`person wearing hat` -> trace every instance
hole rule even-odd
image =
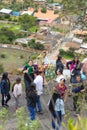
[[[19,105],[20,96],[22,95],[22,88],[21,79],[22,78],[18,77],[16,78],[16,82],[13,84],[12,91],[15,101],[15,110],[18,109]]]
[[[1,79],[1,87],[2,101],[2,106],[4,107],[8,107],[8,104],[7,104],[10,99],[11,99],[10,92],[10,81],[8,77],[8,72],[4,72]]]
[[[56,82],[57,81],[59,83],[61,79],[65,79],[64,75],[63,74],[63,70],[62,69],[58,69],[57,72]]]

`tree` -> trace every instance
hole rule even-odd
[[[69,21],[73,23],[73,16],[76,17],[74,16],[79,16],[77,20],[76,24],[79,24],[83,27],[87,27],[87,21],[85,21],[85,17],[87,6],[87,1],[85,0],[62,0],[63,7],[62,14],[71,20]],[[75,20],[74,21],[75,23]]]
[[[15,38],[15,35],[13,31],[9,30],[9,29],[4,27],[4,29],[3,27],[0,31],[0,43],[2,43],[7,44],[12,43]]]
[[[35,26],[36,24],[37,19],[34,17],[27,14],[23,14],[25,15],[20,16],[18,21],[21,26],[22,29],[25,30],[29,30],[29,28]]]

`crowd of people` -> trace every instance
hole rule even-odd
[[[70,71],[70,78],[69,85],[70,83],[70,89],[68,88],[69,86],[66,85],[66,79],[64,75],[63,74],[64,69],[64,65],[62,61],[62,56],[58,55],[57,59],[56,60],[55,69],[54,69],[56,77],[55,82],[56,80],[56,84],[52,89],[52,95],[50,100],[49,98],[48,107],[52,117],[52,128],[55,130],[59,130],[60,126],[61,126],[62,118],[65,113],[65,108],[64,106],[67,101],[67,97],[70,95],[73,95],[73,107],[76,114],[79,114],[81,109],[81,105],[78,103],[81,99],[81,95],[83,95],[86,91],[86,89],[84,85],[83,84],[83,80],[86,80],[86,76],[82,70],[82,65],[78,57],[76,57],[72,60],[67,62],[66,65],[67,69],[71,70]],[[44,83],[45,73],[49,63],[49,61],[46,55],[46,53],[44,50],[43,55],[39,55],[37,59],[38,59],[38,63],[36,64],[34,64],[32,60],[29,60],[27,64],[26,63],[22,71],[22,72],[24,76],[25,92],[27,104],[27,107],[29,112],[29,116],[31,120],[35,120],[36,118],[36,113],[43,114],[43,112],[42,103],[40,98],[43,92],[44,87]],[[8,73],[6,72],[5,71],[2,75],[0,86],[1,90],[2,100],[2,107],[10,107],[8,106],[8,102],[11,98],[10,93],[10,81],[8,77]],[[18,109],[20,104],[19,102],[21,98],[20,98],[22,94],[22,85],[20,76],[19,75],[16,79],[15,83],[12,86],[12,92],[15,102],[15,109]]]

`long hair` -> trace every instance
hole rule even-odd
[[[4,72],[2,76],[1,81],[4,80],[8,82],[8,83],[10,87],[10,81],[8,77],[8,72]]]

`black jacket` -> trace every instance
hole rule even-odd
[[[34,91],[29,90],[31,91],[27,92],[26,97],[27,101],[27,105],[32,107],[36,107],[36,103],[38,99],[38,97],[36,91],[32,90]]]
[[[63,63],[59,60],[57,60],[56,63],[55,73],[57,73],[57,70],[60,69],[63,71],[64,67]]]

